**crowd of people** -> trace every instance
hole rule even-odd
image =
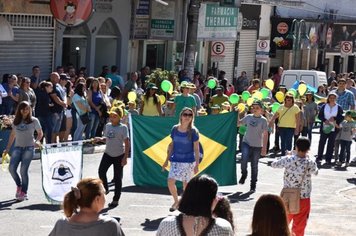
[[[53,144],[60,142],[90,140],[94,142],[106,142],[106,146],[98,171],[100,179],[84,179],[65,196],[64,209],[67,219],[58,222],[50,235],[67,235],[80,229],[72,225],[93,223],[95,230],[100,230],[103,224],[109,225],[114,235],[124,235],[116,221],[103,218],[100,214],[105,202],[104,195],[109,192],[106,174],[110,166],[114,167],[115,194],[109,208],[118,206],[121,193],[123,168],[126,164],[129,153],[128,114],[147,116],[176,116],[179,120],[177,125],[173,126],[170,134],[172,141],[167,148],[167,156],[161,170],[169,170],[167,184],[174,201],[169,211],[179,210],[181,214],[176,217],[169,217],[160,224],[157,235],[233,235],[234,229],[232,213],[227,200],[217,196],[217,182],[209,176],[192,176],[199,172],[199,131],[194,125],[195,116],[213,115],[229,112],[238,112],[239,142],[239,150],[242,155],[240,184],[244,184],[248,175],[247,164],[251,161],[251,173],[250,192],[256,191],[258,176],[258,159],[270,152],[279,153],[284,157],[272,163],[272,167],[285,168],[284,182],[285,188],[299,188],[298,213],[291,213],[280,197],[272,195],[263,195],[256,204],[252,225],[252,235],[303,235],[310,209],[311,174],[317,174],[319,165],[325,157],[325,165],[348,166],[351,161],[351,146],[356,127],[355,99],[356,95],[355,78],[351,72],[339,75],[332,71],[327,84],[319,86],[315,92],[308,90],[301,92],[288,90],[281,82],[282,67],[269,79],[274,82],[272,88],[266,82],[256,78],[250,79],[244,71],[229,83],[224,71],[219,72],[216,79],[213,75],[213,71],[209,70],[206,77],[195,71],[193,78],[189,78],[185,69],[178,74],[170,73],[168,79],[172,86],[169,92],[163,93],[163,100],[160,84],[150,80],[150,68],[145,67],[139,72],[131,72],[127,81],[121,77],[116,66],[110,68],[103,66],[103,71],[97,78],[86,75],[86,69],[82,68],[76,73],[75,68],[71,66],[65,68],[60,66],[46,78],[41,77],[40,67],[34,66],[30,77],[5,74],[2,80],[1,115],[15,115],[9,142],[3,154],[7,154],[15,142],[10,165],[10,172],[16,184],[16,198],[20,201],[27,199],[28,179],[28,169],[34,153],[34,148],[44,143]],[[311,142],[316,121],[320,123],[320,138],[317,157],[315,162],[307,155]],[[183,196],[179,200],[175,181],[183,182]],[[253,93],[260,93],[263,89],[268,92],[264,98],[254,97]],[[270,150],[270,136],[274,133],[274,147]],[[273,220],[264,212],[272,213],[276,216]],[[16,171],[21,162],[20,177]],[[292,232],[287,226],[293,220]],[[277,220],[282,227],[273,227]],[[248,100],[243,96],[248,91]],[[237,94],[239,99],[230,99]],[[324,156],[324,149],[327,140],[327,148]]]

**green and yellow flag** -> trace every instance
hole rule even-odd
[[[135,184],[139,186],[152,186],[167,187],[168,167],[166,171],[162,171],[162,166],[167,156],[167,148],[171,140],[170,135],[173,125],[177,124],[177,118],[173,117],[158,117],[136,116],[131,116],[131,140],[133,149],[131,155],[133,158],[133,179]],[[199,167],[199,174],[202,173],[208,174],[216,179],[220,186],[227,185],[234,185],[237,183],[236,176],[236,145],[237,123],[237,113],[232,112],[223,114],[196,117],[195,124],[199,131],[201,153],[203,153],[203,157]]]

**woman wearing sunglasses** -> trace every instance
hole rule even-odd
[[[166,161],[164,163],[162,169],[163,170],[168,166],[168,162],[170,162],[170,168],[168,178],[168,187],[170,192],[174,199],[174,203],[170,209],[170,211],[175,211],[178,207],[178,199],[177,188],[175,184],[177,180],[183,182],[183,190],[187,185],[187,184],[194,174],[198,173],[198,168],[200,155],[199,150],[199,133],[197,129],[194,125],[194,113],[192,109],[186,107],[181,110],[180,116],[179,123],[172,128],[171,135],[172,141],[169,145],[168,148]]]

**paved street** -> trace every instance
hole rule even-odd
[[[319,175],[313,178],[312,209],[306,232],[306,235],[334,236],[339,235],[347,236],[355,235],[356,223],[356,167],[350,167],[346,170],[324,169],[319,170]],[[34,160],[31,165],[30,172],[29,200],[17,204],[14,199],[15,185],[9,174],[0,170],[0,235],[48,235],[57,219],[61,217],[62,213],[59,206],[49,204],[45,198],[41,186],[41,173],[40,160]],[[109,214],[116,217],[120,216],[124,232],[128,235],[154,235],[160,221],[170,213],[168,210],[172,202],[170,195],[166,189],[148,188],[135,187],[130,177],[131,167],[131,159],[125,168],[123,192],[119,207],[111,210],[104,209]],[[259,161],[259,180],[256,193],[250,195],[247,191],[249,190],[249,184],[233,186],[220,187],[218,191],[230,197],[237,231],[236,235],[245,235],[249,233],[253,208],[256,201],[261,194],[270,193],[278,194],[282,186],[283,169],[273,169],[266,164],[274,159],[265,157]],[[84,176],[96,176],[101,154],[84,154]],[[317,150],[318,135],[314,135],[314,141],[311,154],[315,154]],[[239,169],[241,165],[237,164],[238,179],[240,177]],[[111,201],[112,193],[107,196],[107,202]],[[107,174],[112,175],[111,168]],[[355,145],[352,152],[355,156]]]

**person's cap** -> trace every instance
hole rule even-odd
[[[281,89],[286,89],[286,86],[282,84],[281,85],[280,84],[278,88]]]
[[[158,90],[158,89],[154,83],[150,83],[147,85],[147,89],[154,89]]]
[[[230,106],[230,103],[226,101],[221,104],[223,106]]]
[[[218,86],[217,85],[216,90],[223,90],[223,87],[222,86]]]
[[[334,97],[338,98],[338,95],[333,91],[329,93],[327,97],[328,98],[331,96],[336,96]]]
[[[181,88],[190,88],[189,83],[186,81],[182,81],[180,85]]]
[[[128,104],[132,104],[136,105],[136,102],[134,101],[128,101]]]
[[[253,105],[257,105],[261,107],[262,109],[263,107],[263,105],[261,101],[256,100],[250,105],[252,106]]]
[[[120,116],[121,116],[122,113],[123,115],[123,111],[121,107],[114,106],[113,108],[108,111],[109,116],[110,114],[114,114]]]
[[[216,104],[217,105],[214,105],[210,108],[213,109],[220,109],[220,106]]]
[[[61,73],[60,76],[60,80],[69,80],[70,78],[67,74],[63,73]]]
[[[294,95],[292,93],[288,92],[285,94],[285,97],[290,97],[294,98]]]
[[[313,95],[313,92],[309,90],[304,94],[307,95]]]
[[[198,110],[197,113],[201,115],[207,115],[207,112],[205,108],[202,108]]]
[[[173,104],[174,103],[174,99],[172,98],[166,101],[167,105],[168,103]]]
[[[192,83],[188,83],[188,87],[191,89],[196,89],[196,86]]]

